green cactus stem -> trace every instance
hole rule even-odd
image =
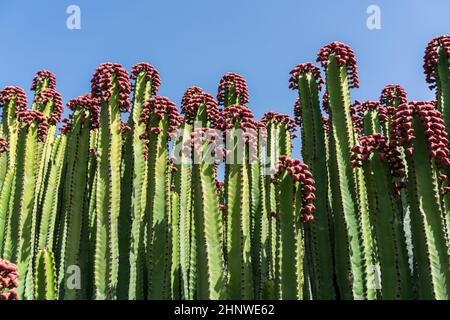
[[[393,145],[388,145],[387,138],[377,133],[360,137],[360,144],[351,150],[355,153],[352,157],[354,167],[362,167],[364,171],[365,182],[367,187],[369,204],[371,225],[374,232],[380,264],[381,292],[381,298],[390,300],[408,297],[402,297],[402,292],[409,292],[412,288],[401,288],[410,283],[409,279],[410,275],[408,261],[404,259],[405,246],[399,247],[398,242],[400,238],[398,233],[403,233],[397,220],[399,216],[398,209],[395,198],[400,196],[400,189],[406,187],[402,180],[405,176],[403,163],[399,153]]]
[[[145,140],[139,138],[146,132],[146,128],[145,124],[139,121],[142,111],[143,106],[152,96],[156,95],[160,85],[160,80],[158,72],[154,67],[147,63],[143,62],[133,66],[131,72],[134,83],[134,91],[132,112],[128,121],[131,131],[127,136],[124,142],[124,165],[123,182],[124,188],[122,192],[122,210],[131,210],[131,222],[129,254],[126,254],[128,248],[123,247],[124,256],[130,256],[127,260],[128,268],[122,267],[121,273],[126,273],[121,278],[128,286],[128,294],[124,296],[133,299],[142,299],[145,297],[144,292],[144,259],[145,252],[144,235],[144,221],[146,206],[146,193],[148,176],[145,155]],[[126,216],[125,212],[122,216]]]
[[[143,106],[140,122],[146,125],[146,133],[140,137],[146,142],[145,156],[148,160],[147,208],[147,251],[148,299],[165,299],[170,298],[171,292],[170,280],[171,262],[171,232],[169,224],[171,211],[170,202],[170,179],[168,145],[171,136],[180,123],[180,118],[175,104],[165,97],[156,96],[147,101]]]
[[[355,143],[355,135],[351,117],[349,87],[359,87],[357,74],[356,59],[352,49],[346,45],[338,42],[333,42],[321,49],[317,59],[325,69],[330,117],[330,142],[333,151],[330,155],[329,160],[330,180],[332,200],[332,207],[335,219],[335,249],[337,283],[341,299],[365,299],[365,276],[364,251],[361,234],[359,228],[359,208],[357,184],[357,180],[352,169],[350,159],[351,153],[350,149]]]
[[[280,161],[277,165],[275,177],[277,186],[276,197],[279,204],[279,213],[280,234],[279,239],[280,245],[279,254],[277,257],[280,277],[279,282],[279,298],[285,300],[303,299],[304,295],[303,291],[304,285],[303,283],[304,247],[303,223],[312,221],[314,218],[312,214],[315,208],[312,202],[315,198],[315,189],[313,177],[307,166],[303,164],[297,159],[290,159],[285,156],[281,156]]]
[[[227,253],[226,260],[228,264],[228,299],[253,299],[253,288],[251,252],[251,228],[250,197],[249,181],[250,181],[249,163],[254,160],[249,157],[255,154],[257,126],[250,109],[241,105],[229,105],[223,110],[224,128],[227,151],[225,172],[227,235],[226,239]]]
[[[120,184],[122,147],[121,112],[129,112],[129,102],[130,86],[128,74],[120,65],[111,63],[104,63],[97,68],[92,80],[92,98],[99,98],[100,108],[100,125],[98,133],[97,149],[98,155],[96,190],[96,235],[94,273],[94,279],[95,299],[116,299],[119,270],[119,233],[120,193],[121,189]]]
[[[17,262],[18,270],[21,275],[22,279],[26,279],[34,252],[35,240],[35,233],[37,218],[33,209],[35,199],[36,175],[38,168],[37,152],[39,145],[46,141],[46,137],[48,124],[47,119],[42,113],[34,110],[27,110],[19,113],[20,125],[20,131],[17,146],[16,164],[14,172],[14,186],[11,195],[9,213],[9,217],[6,230],[6,240],[3,255],[8,260]],[[18,288],[18,293],[20,298],[32,299],[33,293],[28,292],[27,297],[25,294],[26,285],[23,285]]]
[[[322,201],[317,201],[314,221],[305,226],[305,237],[309,239],[309,244],[306,248],[311,276],[317,286],[312,288],[314,297],[318,299],[336,299],[336,294],[334,284],[333,252],[330,227],[329,223],[332,219],[328,198],[329,198],[328,180],[327,155],[325,139],[325,132],[319,98],[319,92],[323,83],[319,68],[310,63],[297,65],[291,72],[290,89],[298,91],[299,98],[294,111],[297,123],[301,127],[302,141],[302,153],[303,159],[317,180],[316,187],[316,195]]]
[[[225,154],[222,138],[219,132],[213,128],[219,123],[220,116],[218,107],[212,96],[203,92],[197,87],[191,87],[187,92],[183,100],[182,110],[185,115],[185,122],[193,124],[194,128],[188,145],[184,149],[192,158],[192,175],[191,182],[193,207],[192,208],[192,229],[195,235],[193,240],[195,249],[195,255],[190,263],[196,265],[196,284],[194,298],[199,299],[222,299],[226,298],[225,281],[223,270],[224,263],[222,253],[222,239],[221,212],[219,205],[219,197],[216,191],[216,165],[224,158]]]
[[[445,168],[450,164],[447,135],[441,114],[432,103],[421,102],[413,102],[400,105],[395,112],[391,129],[391,134],[397,145],[404,149],[408,170],[408,193],[410,202],[413,250],[415,257],[415,266],[418,277],[418,298],[423,299],[448,299],[450,294],[450,271],[448,267],[448,245],[446,239],[446,229],[444,215],[441,208],[441,198],[446,193],[450,192],[450,188],[446,187],[441,188],[438,179],[446,180],[448,184],[448,176],[439,174],[439,168]]]
[[[35,273],[34,277],[35,281],[35,300],[56,300],[58,296],[57,289],[57,283],[56,270],[54,258],[53,253],[49,250],[44,248],[38,251],[36,255],[35,269]]]
[[[68,103],[68,107],[73,111],[66,133],[67,139],[67,147],[66,171],[64,182],[62,213],[63,220],[62,225],[61,252],[59,265],[58,284],[60,297],[66,300],[79,299],[86,299],[85,290],[74,289],[67,286],[67,278],[70,274],[67,273],[67,269],[71,266],[78,266],[82,275],[89,272],[87,265],[82,263],[84,254],[81,250],[83,240],[88,230],[88,208],[89,204],[87,184],[90,140],[90,131],[99,127],[99,115],[100,111],[97,100],[92,98],[90,94],[86,95],[72,100]]]

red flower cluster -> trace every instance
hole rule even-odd
[[[381,93],[380,100],[380,104],[386,108],[388,108],[389,115],[390,114],[392,114],[392,106],[394,102],[394,100],[398,99],[400,100],[400,104],[408,102],[407,101],[407,94],[403,87],[399,85],[393,84],[389,84],[391,85],[386,85],[383,89]]]
[[[379,102],[371,100],[367,100],[362,103],[358,100],[355,100],[350,109],[352,120],[354,124],[356,132],[360,135],[363,131],[364,127],[364,119],[366,112],[370,110],[378,112],[378,118],[381,123],[385,123],[387,120],[387,109],[381,106]]]
[[[300,182],[300,188],[302,200],[302,206],[301,210],[303,222],[308,222],[314,220],[313,212],[315,211],[315,207],[313,203],[315,199],[315,190],[316,192],[315,183],[312,173],[309,171],[309,167],[305,164],[301,163],[300,159],[291,159],[284,156],[280,156],[278,164],[276,166],[276,172],[275,176],[278,177],[285,171],[290,174],[294,181],[295,182]]]
[[[217,103],[214,99],[212,95],[206,93],[199,87],[194,86],[189,88],[188,88],[183,96],[181,103],[181,110],[185,117],[185,121],[192,124],[197,114],[198,109],[203,105],[205,106],[206,110],[206,116],[209,121],[211,121],[212,126],[219,126],[222,121],[219,108]]]
[[[131,70],[131,75],[132,73],[131,79],[136,80],[138,76],[141,72],[145,72],[145,77],[146,81],[151,81],[151,91],[153,96],[157,95],[159,88],[161,83],[159,74],[157,70],[151,65],[150,64],[145,62],[141,62],[133,66]]]
[[[100,109],[98,99],[94,98],[90,93],[83,95],[69,101],[67,105],[70,110],[74,111],[80,109],[84,110],[89,113],[90,125],[91,129],[95,129],[99,128],[99,121]]]
[[[21,111],[18,115],[19,120],[27,125],[31,125],[35,121],[38,125],[38,133],[39,141],[43,142],[46,140],[48,128],[48,121],[47,117],[44,116],[43,113],[35,110],[24,110],[26,111]]]
[[[121,131],[122,135],[125,135],[132,130],[130,126],[129,126],[127,122],[123,121],[122,120],[120,124],[121,126]]]
[[[10,101],[15,100],[15,109],[17,114],[22,111],[25,111],[27,108],[27,102],[28,104],[27,97],[25,92],[22,88],[18,87],[8,86],[1,90],[0,91],[0,107],[3,107],[10,102]]]
[[[202,160],[203,144],[206,142],[215,151],[211,154],[214,158],[214,164],[217,165],[226,157],[227,151],[224,146],[222,138],[220,135],[220,131],[210,128],[196,128],[190,135],[190,139],[185,142],[187,145],[184,146],[184,151],[186,155],[189,155],[191,150],[193,150],[194,159]]]
[[[267,125],[269,123],[280,124],[285,125],[290,134],[291,138],[293,139],[297,137],[296,132],[297,127],[296,126],[296,121],[292,119],[289,115],[270,111],[271,112],[266,112],[263,116],[261,120],[262,123]]]
[[[356,61],[356,57],[352,48],[344,43],[338,42],[333,42],[321,48],[318,54],[317,62],[321,63],[322,67],[326,69],[328,64],[329,56],[333,54],[338,64],[342,66],[347,66],[350,86],[352,88],[359,88],[359,82]]]
[[[52,88],[49,88],[39,92],[34,99],[34,103],[44,105],[50,102],[53,102],[53,111],[49,117],[48,122],[52,125],[56,125],[61,119],[61,115],[64,111],[61,94]]]
[[[46,70],[42,70],[37,72],[36,73],[32,83],[31,90],[35,91],[37,89],[38,83],[43,83],[46,78],[48,81],[48,87],[46,88],[52,89],[56,89],[56,78],[54,74],[50,71]]]
[[[351,156],[352,164],[353,168],[362,167],[363,163],[368,160],[371,154],[376,154],[381,161],[387,161],[391,176],[394,177],[393,185],[394,191],[394,195],[400,196],[400,189],[407,187],[403,181],[401,181],[405,176],[405,169],[400,154],[394,144],[388,144],[387,138],[378,133],[360,137],[360,145],[352,148],[353,154]]]
[[[324,130],[326,134],[328,134],[330,130],[330,120],[328,116],[324,115],[322,115],[323,127]]]
[[[179,114],[175,103],[168,98],[160,96],[157,96],[150,99],[144,104],[142,108],[142,112],[140,118],[140,123],[144,123],[148,126],[150,125],[151,119],[154,115],[158,120],[162,120],[167,114],[168,120],[168,139],[170,139],[172,133],[176,131],[181,122],[181,118]],[[149,134],[147,130],[140,138],[146,140],[145,156],[147,159],[148,155]],[[155,134],[159,134],[162,130],[158,127],[149,128],[151,133]]]
[[[328,95],[328,93],[329,92],[325,91],[322,98],[322,108],[325,113],[330,114],[329,100]]]
[[[5,153],[3,152],[7,152],[9,151],[9,147],[8,144],[5,139],[0,137],[0,154]]]
[[[222,77],[219,83],[217,100],[219,101],[219,104],[224,104],[225,100],[226,91],[233,87],[236,94],[239,95],[241,104],[246,104],[249,100],[248,88],[245,79],[241,76],[235,73],[228,73]]]
[[[257,123],[254,119],[253,112],[247,107],[243,105],[232,105],[225,108],[222,112],[223,122],[223,126],[222,130],[230,129],[233,128],[235,123],[239,121],[240,127],[243,131],[252,130],[256,131],[258,126]]]
[[[391,131],[391,135],[398,145],[404,147],[407,155],[411,157],[414,151],[411,143],[415,138],[413,124],[413,118],[420,119],[424,129],[428,144],[428,150],[429,156],[435,160],[437,166],[442,168],[450,165],[450,163],[447,134],[441,113],[437,110],[433,104],[426,102],[411,102],[400,105],[397,109],[393,117],[393,121]]]
[[[424,58],[424,62],[423,66],[426,77],[426,82],[430,84],[430,89],[436,88],[436,82],[438,78],[437,68],[436,68],[439,62],[439,49],[442,48],[446,54],[448,60],[450,57],[450,35],[443,35],[438,37],[431,40],[428,44],[425,51]]]
[[[300,76],[308,73],[312,74],[317,84],[319,92],[324,82],[322,78],[320,73],[320,69],[316,66],[309,62],[301,64],[297,65],[294,69],[290,71],[291,76],[289,80],[289,89],[294,90],[298,90],[298,81]]]
[[[113,85],[112,80],[113,76],[116,80],[118,88],[118,96],[119,94],[118,102],[121,112],[129,112],[131,86],[129,77],[127,71],[119,64],[114,64],[108,62],[100,65],[96,70],[91,81],[92,96],[98,98],[101,103],[108,102],[112,94]]]
[[[19,275],[17,271],[17,266],[7,261],[0,259],[0,300],[18,300],[18,295],[16,289],[19,285]]]

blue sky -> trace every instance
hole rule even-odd
[[[386,83],[399,83],[405,87],[411,99],[419,100],[432,99],[433,95],[425,83],[422,66],[423,52],[428,41],[437,35],[450,33],[450,0],[352,0],[330,1],[278,0],[235,0],[145,1],[69,0],[12,1],[0,0],[0,28],[2,35],[0,66],[0,86],[17,85],[29,90],[35,70],[46,69],[53,71],[57,78],[57,89],[63,94],[64,102],[89,91],[91,75],[99,63],[109,61],[120,63],[129,70],[137,62],[148,61],[159,70],[162,80],[160,95],[168,96],[178,104],[185,89],[192,85],[197,85],[216,95],[218,81],[225,72],[234,71],[246,77],[250,92],[250,106],[258,119],[265,112],[271,110],[291,114],[296,95],[288,89],[289,72],[296,64],[315,60],[320,47],[334,40],[345,42],[354,48],[358,61],[361,88],[352,91],[352,99],[378,99],[380,91]],[[381,8],[381,30],[370,30],[366,27],[367,7],[373,3]],[[66,29],[67,8],[71,3],[81,7],[81,30]]]

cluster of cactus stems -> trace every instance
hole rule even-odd
[[[259,121],[248,106],[249,94],[245,78],[235,73],[224,74],[219,83],[217,99],[195,86],[188,88],[182,98],[180,112],[174,102],[157,94],[161,81],[157,70],[146,62],[132,66],[131,75],[119,64],[105,63],[97,67],[91,82],[91,92],[69,101],[67,105],[70,115],[61,120],[64,111],[61,96],[56,90],[56,77],[48,70],[38,71],[31,85],[34,95],[30,109],[24,89],[9,86],[0,91],[0,258],[0,296],[0,300],[149,299],[450,299],[449,231],[450,227],[450,153],[447,133],[450,127],[450,37],[442,36],[431,41],[426,49],[424,61],[426,80],[436,92],[436,100],[431,102],[408,101],[405,89],[393,83],[383,88],[379,101],[351,101],[350,89],[359,87],[356,57],[350,46],[334,41],[320,49],[316,65],[310,62],[297,65],[290,73],[289,88],[298,92],[293,116],[267,111]],[[300,155],[294,156],[292,142],[297,136],[299,126],[302,145]]]

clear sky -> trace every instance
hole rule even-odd
[[[224,73],[232,71],[244,75],[249,85],[251,107],[258,119],[265,112],[271,110],[291,114],[296,94],[288,89],[289,72],[296,64],[315,60],[320,47],[334,40],[342,41],[353,47],[357,56],[361,87],[352,91],[352,99],[377,99],[383,86],[390,83],[399,83],[405,87],[411,100],[430,100],[434,96],[425,83],[422,66],[423,52],[429,40],[436,36],[450,32],[450,0],[342,0],[338,1],[270,0],[178,0],[130,0],[126,1],[98,0],[66,0],[14,1],[0,0],[0,27],[2,38],[0,61],[0,86],[17,85],[29,90],[35,70],[46,69],[53,71],[57,78],[57,88],[62,94],[65,102],[90,90],[90,77],[99,63],[108,61],[120,63],[129,70],[133,64],[146,60],[159,70],[162,81],[160,95],[168,96],[178,104],[185,89],[195,84],[216,95],[218,81]],[[81,30],[70,30],[66,27],[67,7],[72,4],[81,7]],[[366,25],[368,6],[374,4],[381,8],[381,30],[369,30]]]

